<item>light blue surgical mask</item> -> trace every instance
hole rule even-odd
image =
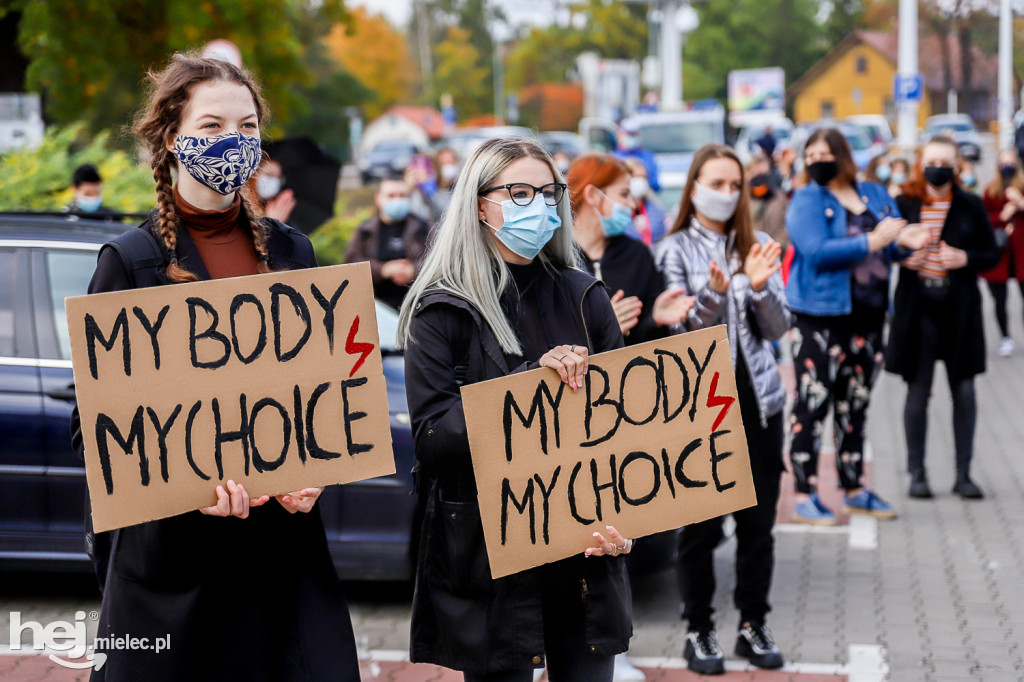
[[[102,203],[102,195],[96,196],[87,196],[79,197],[76,201],[76,205],[79,211],[90,213],[98,210]]]
[[[613,205],[611,215],[607,217],[602,214],[595,208],[598,213],[604,233],[607,237],[614,237],[624,234],[633,221],[633,214],[629,207],[618,202],[612,201]],[[611,200],[605,193],[598,189],[597,191],[606,198]]]
[[[891,167],[887,165],[879,165],[876,169],[876,174],[879,179],[884,182],[888,181],[891,176]]]
[[[547,206],[542,194],[537,194],[529,205],[523,206],[516,205],[511,199],[499,202],[482,197],[487,201],[501,205],[504,222],[500,228],[496,228],[485,221],[481,221],[494,231],[497,238],[514,253],[531,261],[540,253],[561,225],[561,219],[555,206]]]
[[[411,201],[407,198],[393,198],[382,203],[382,212],[387,219],[393,222],[404,220],[410,212],[411,208]]]

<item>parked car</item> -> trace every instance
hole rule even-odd
[[[92,570],[83,545],[86,491],[85,469],[70,446],[70,418],[75,398],[64,297],[85,294],[101,245],[127,228],[124,224],[79,219],[71,217],[0,214],[0,471],[0,570]],[[326,489],[319,502],[332,557],[341,577],[349,579],[405,580],[411,578],[415,562],[416,504],[412,481],[413,445],[404,384],[404,361],[396,347],[397,312],[378,302],[376,312],[390,412],[390,424],[397,474]]]
[[[881,115],[856,115],[845,117],[844,122],[853,124],[861,128],[867,135],[873,144],[883,145],[886,149],[892,144],[894,137],[887,119]]]
[[[418,150],[413,142],[402,139],[382,140],[357,161],[363,184],[368,184],[374,181],[390,175],[403,173]]]
[[[744,165],[750,162],[752,157],[763,152],[757,142],[764,136],[767,125],[772,127],[772,136],[777,144],[788,141],[792,135],[794,128],[793,122],[786,117],[774,120],[748,125],[742,129],[736,139],[734,147],[739,158]]]
[[[588,147],[585,139],[580,135],[576,133],[567,131],[550,131],[540,133],[540,139],[545,149],[552,155],[559,153],[565,153],[570,159],[574,159],[588,151]]]
[[[645,113],[638,113],[635,117],[639,125],[641,147],[654,152],[659,172],[659,183],[664,191],[683,187],[695,152],[707,143],[725,143],[725,109],[718,105],[711,108]],[[663,205],[670,205],[663,199]]]
[[[963,157],[973,162],[979,161],[981,154],[981,139],[980,134],[972,118],[967,114],[942,114],[933,116],[927,119],[921,141],[925,142],[938,135],[948,134],[955,140]]]

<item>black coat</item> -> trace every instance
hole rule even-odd
[[[948,301],[949,337],[942,340],[946,350],[947,370],[952,380],[958,381],[970,378],[985,371],[986,359],[981,299],[978,287],[978,274],[993,267],[999,260],[1000,255],[988,215],[980,198],[954,185],[951,204],[940,236],[946,243],[967,253],[967,266],[949,272],[950,288]],[[894,308],[886,356],[886,370],[900,375],[907,381],[912,381],[917,370],[922,308],[920,297],[923,286],[917,272],[902,267],[894,297]],[[900,214],[910,223],[920,223],[921,201],[904,195],[897,198]]]
[[[626,334],[625,341],[628,346],[665,337],[668,333],[668,328],[657,325],[653,319],[654,302],[665,289],[664,275],[658,270],[649,248],[641,242],[626,235],[620,235],[608,239],[604,254],[596,263],[583,253],[583,260],[589,271],[603,281],[610,295],[614,295],[616,291],[622,290],[626,297],[637,296],[643,304],[637,325]]]
[[[99,648],[109,654],[105,665],[92,674],[91,680],[251,680],[282,681],[359,680],[358,660],[347,606],[329,551],[318,505],[309,513],[290,514],[273,498],[266,505],[252,509],[248,519],[213,517],[196,511],[112,531],[110,551],[97,636],[168,637],[170,648],[160,653]],[[309,238],[274,220],[268,242],[271,267],[280,270],[317,266]],[[129,277],[115,249],[103,247],[88,293],[131,289]],[[179,230],[177,251],[181,265],[204,279],[210,278],[187,231]],[[72,422],[74,448],[83,456],[77,410]],[[162,285],[170,283],[161,270],[158,277]],[[150,229],[149,219],[139,229]]]
[[[425,503],[412,615],[411,660],[479,673],[534,667],[543,661],[542,580],[565,584],[566,608],[581,609],[585,623],[587,645],[594,654],[606,656],[626,651],[632,631],[630,591],[622,557],[585,558],[579,555],[492,581],[478,507],[460,386],[503,376],[531,368],[526,362],[512,368],[494,335],[472,304],[458,296],[436,291],[425,293],[414,309],[406,355],[406,381],[418,468],[418,484]],[[560,325],[551,330],[554,343],[584,345],[594,354],[623,346],[621,333],[604,289],[590,276],[574,269],[543,273],[538,296],[547,321],[558,320]]]

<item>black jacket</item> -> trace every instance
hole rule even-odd
[[[655,300],[665,289],[664,277],[657,267],[649,248],[641,242],[626,235],[609,238],[602,258],[596,263],[583,253],[583,259],[587,269],[606,285],[609,295],[614,295],[616,291],[622,290],[626,297],[637,296],[643,304],[638,322],[625,336],[626,345],[633,345],[668,336],[668,328],[657,325],[652,318]]]
[[[631,597],[622,557],[585,558],[581,555],[492,581],[476,494],[460,386],[499,377],[530,368],[524,363],[512,368],[490,328],[469,301],[448,293],[433,291],[424,295],[414,309],[406,355],[406,381],[418,468],[418,482],[425,504],[412,616],[411,660],[479,673],[534,667],[543,661],[542,578],[573,586],[565,591],[566,608],[581,608],[585,622],[587,644],[595,655],[610,655],[626,651],[631,634]],[[546,271],[538,285],[546,319],[560,322],[552,331],[555,344],[585,345],[592,354],[622,347],[622,337],[606,292],[591,276],[577,270]]]
[[[951,336],[942,340],[946,348],[947,370],[954,381],[967,379],[986,370],[986,356],[981,298],[978,287],[978,274],[992,267],[998,262],[1000,255],[988,215],[980,198],[954,185],[950,208],[940,236],[946,243],[967,253],[968,262],[965,267],[948,272],[951,280],[947,314],[953,322],[948,327]],[[917,272],[902,267],[894,297],[894,309],[886,357],[886,369],[912,382],[918,366],[918,349],[920,345],[921,313],[920,294],[923,287]],[[910,223],[920,222],[921,201],[904,195],[897,198],[900,214]]]
[[[278,680],[359,680],[358,662],[348,608],[329,553],[318,505],[309,514],[290,514],[273,499],[263,506],[252,509],[248,519],[211,517],[195,511],[113,531],[97,636],[170,637],[168,649],[157,654],[150,650],[105,650],[109,657],[103,667],[92,672],[91,680],[159,681],[217,679]],[[317,266],[309,238],[274,220],[268,242],[271,267],[281,270]],[[130,289],[131,278],[115,248],[102,247],[88,293]],[[179,230],[177,251],[180,264],[204,279],[210,278],[187,231]],[[81,429],[76,410],[72,422],[74,448],[83,457]],[[155,284],[170,284],[160,268]],[[138,229],[151,229],[149,219]]]
[[[389,279],[384,278],[381,273],[385,261],[380,259],[380,246],[379,239],[383,224],[378,216],[373,216],[357,227],[346,249],[345,259],[346,263],[369,262],[371,266],[371,276],[376,297],[396,309],[400,308],[409,287],[396,284]],[[393,227],[402,229],[403,257],[411,261],[415,265],[418,272],[425,253],[429,232],[429,224],[417,215],[410,213],[400,224]]]

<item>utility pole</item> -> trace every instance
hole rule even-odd
[[[998,150],[1012,149],[1014,144],[1012,78],[1012,12],[1010,0],[1000,0],[999,21],[998,70]]]
[[[424,0],[415,0],[414,9],[414,20],[416,24],[419,58],[421,69],[421,77],[425,87],[429,93],[433,75],[430,39],[429,22]]]
[[[681,36],[676,24],[676,19],[680,6],[680,0],[661,0],[659,4],[662,14],[660,39],[662,78],[661,105],[663,109],[668,110],[679,108],[682,103],[682,66],[681,57],[682,49]]]
[[[914,78],[918,73],[918,9],[917,0],[900,0],[899,5],[898,64],[898,78]],[[913,149],[916,143],[918,114],[918,101],[910,98],[900,98],[898,102],[898,145],[905,152]]]

